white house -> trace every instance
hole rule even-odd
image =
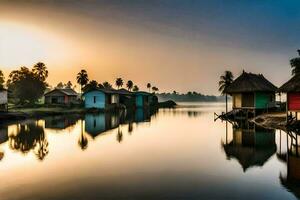
[[[5,89],[0,89],[0,111],[6,111],[7,109],[8,103],[7,90]]]

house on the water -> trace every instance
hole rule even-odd
[[[279,92],[286,93],[286,108],[287,118],[288,120],[288,116],[293,116],[293,114],[295,114],[295,116],[294,118],[297,120],[298,118],[298,114],[296,113],[300,112],[300,75],[294,75],[290,80],[285,83],[279,88]],[[293,117],[292,118],[290,119],[293,119]]]
[[[66,104],[64,105],[74,104],[78,103],[78,93],[72,89],[71,88],[59,89],[57,88],[44,94],[45,100],[45,104]]]
[[[243,72],[239,77],[235,79],[231,85],[224,91],[232,96],[232,106],[233,110],[236,109],[242,109],[251,110],[255,112],[255,110],[266,110],[270,108],[275,108],[275,95],[277,87],[269,81],[261,74],[255,74],[251,73]]]
[[[0,88],[0,111],[7,111],[8,105],[8,91],[6,89],[2,88],[1,90]]]
[[[106,89],[94,89],[84,93],[83,96],[85,104],[85,108],[90,108],[105,109],[109,108],[112,104],[117,105],[119,104],[119,93],[116,91],[118,90]]]

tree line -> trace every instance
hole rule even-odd
[[[78,84],[80,85],[80,88],[81,92],[85,92],[94,89],[114,89],[112,84],[106,81],[102,83],[99,83],[95,80],[89,80],[89,78],[88,74],[86,70],[81,70],[77,75],[76,79]],[[136,92],[139,91],[139,87],[138,86],[134,84],[132,80],[128,80],[125,86],[130,91]],[[121,89],[122,88],[124,84],[124,80],[121,78],[116,78],[115,83],[115,87],[116,85],[117,89]],[[155,86],[152,86],[151,83],[147,83],[147,85],[146,86],[150,93],[151,91],[155,93],[156,92],[160,90]]]
[[[33,104],[37,102],[44,94],[48,90],[52,88],[46,81],[47,77],[48,79],[49,72],[45,64],[41,62],[38,62],[30,68],[23,66],[19,68],[21,69],[11,71],[6,82],[3,72],[0,69],[0,89],[5,89],[5,84],[9,92],[9,96],[12,103],[24,105],[25,104]],[[113,89],[113,85],[106,81],[99,83],[95,80],[89,80],[88,74],[86,70],[81,70],[76,77],[77,82],[80,86],[81,93],[93,89]],[[73,85],[71,81],[66,82],[68,83],[59,82],[54,88],[63,89],[70,88],[75,89],[77,85]],[[125,86],[130,91],[139,91],[139,87],[135,84],[134,84],[132,80],[128,80]],[[124,84],[124,80],[121,78],[117,78],[115,81],[115,85],[118,89],[122,88]],[[159,90],[156,86],[152,86],[149,82],[146,86],[149,92],[158,92]]]

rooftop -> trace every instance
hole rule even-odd
[[[256,92],[260,91],[265,92],[275,92],[277,89],[278,88],[269,81],[261,74],[256,74],[244,72],[237,78],[236,78],[233,82],[226,90],[227,93],[231,93],[250,92]]]

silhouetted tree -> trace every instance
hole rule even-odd
[[[66,88],[68,88],[70,89],[74,86],[73,85],[71,81],[68,81],[65,87]]]
[[[108,82],[106,81],[102,83],[103,87],[106,89],[112,89],[112,85]]]
[[[152,90],[154,93],[159,91],[160,90],[156,87],[154,86],[153,85]]]
[[[3,73],[0,69],[0,89],[3,89],[4,88],[5,78]]]
[[[221,93],[221,94],[226,96],[226,114],[228,111],[228,105],[227,107],[228,101],[228,94],[226,92],[227,89],[233,81],[234,76],[233,75],[231,71],[225,71],[223,75],[220,76],[219,86],[219,90]]]
[[[18,100],[20,104],[29,103],[33,104],[34,103],[40,98],[42,97],[47,86],[47,83],[45,82],[45,78],[41,78],[41,75],[30,70],[26,67],[21,67],[20,70],[15,70],[11,72],[7,81],[7,85],[9,90],[12,91],[12,95]]]
[[[118,89],[123,86],[123,79],[121,78],[117,78],[116,81],[116,83],[115,83]]]
[[[45,64],[41,62],[39,62],[33,66],[32,72],[39,77],[41,81],[45,81],[48,76],[48,72],[47,68]]]
[[[147,87],[150,93],[151,87],[151,83],[147,83]]]
[[[130,92],[133,87],[133,82],[130,80],[129,79],[126,85],[126,87],[127,87]]]
[[[59,82],[55,88],[59,89],[63,89],[64,88],[64,84],[61,82]]]
[[[85,92],[91,90],[98,89],[98,82],[94,80],[91,81],[87,84],[84,86],[83,91]]]
[[[134,85],[133,90],[135,92],[139,91],[139,87],[136,85]]]
[[[300,49],[296,50],[298,51],[299,57],[296,57],[290,60],[290,64],[292,68],[292,75],[296,75],[300,74]]]
[[[87,84],[89,80],[88,75],[86,70],[81,70],[77,75],[76,80],[77,78],[77,82],[81,87],[81,94],[82,92],[83,87]]]

